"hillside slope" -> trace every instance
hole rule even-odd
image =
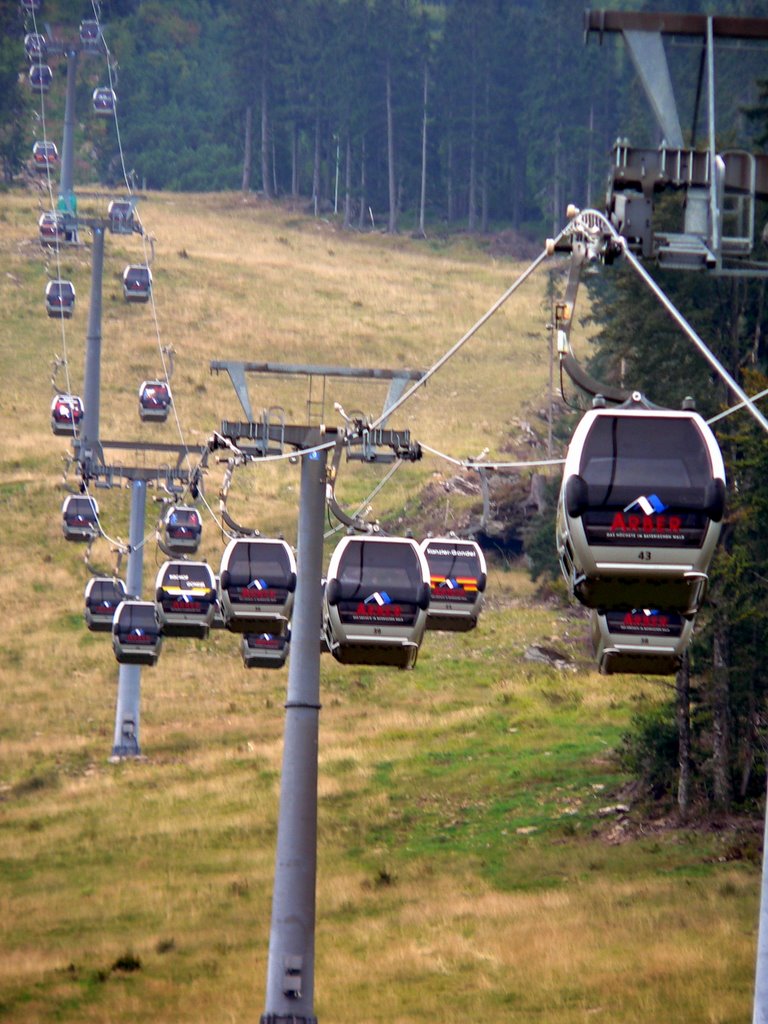
[[[486,612],[472,635],[430,635],[413,673],[322,665],[316,1011],[321,1021],[523,1021],[728,1022],[747,1017],[751,996],[759,874],[748,842],[727,826],[705,835],[683,835],[664,825],[640,828],[621,807],[624,780],[612,754],[638,702],[664,699],[658,681],[595,675],[589,660],[584,619],[576,610],[537,601],[523,570],[492,564]],[[15,1022],[252,1021],[263,1008],[286,672],[244,671],[233,636],[168,643],[158,666],[143,673],[141,761],[110,765],[117,667],[104,637],[87,633],[82,620],[83,552],[62,540],[59,524],[63,441],[49,434],[50,363],[66,343],[74,389],[80,386],[88,301],[88,248],[62,254],[62,274],[75,280],[79,306],[64,339],[42,306],[47,262],[36,240],[37,196],[12,192],[1,197],[0,347],[7,385],[0,412],[6,445],[0,460],[4,610],[0,657],[3,716],[0,749],[0,1014]],[[174,391],[185,443],[201,444],[222,418],[242,415],[227,380],[208,372],[210,359],[427,367],[510,285],[520,267],[490,258],[473,244],[340,234],[332,224],[237,196],[151,195],[139,209],[154,240],[159,343],[175,347]],[[458,456],[501,451],[511,423],[540,406],[547,382],[545,277],[530,283],[405,409],[401,424],[434,449]],[[141,380],[161,372],[157,336],[149,308],[124,306],[119,281],[124,264],[142,259],[139,239],[108,237],[104,273],[102,435],[177,441],[174,423],[155,429],[138,423],[135,392]],[[239,519],[294,539],[299,470],[287,465],[236,474],[231,509]],[[446,466],[432,457],[401,469],[374,504],[376,514],[407,520],[423,485]],[[270,380],[252,385],[253,408],[282,405],[288,420],[306,416],[306,391],[289,382]],[[385,471],[344,465],[339,490],[343,501],[361,501]],[[126,534],[127,491],[98,492],[111,536]],[[327,394],[327,407],[378,409],[384,394],[371,388]],[[203,554],[216,564],[223,541],[209,522]],[[559,668],[538,660],[535,645],[553,647],[563,655]],[[223,468],[214,464],[206,490],[213,505]],[[145,589],[162,558],[147,546]],[[112,556],[102,541],[92,555],[105,568]]]

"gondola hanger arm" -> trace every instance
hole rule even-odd
[[[345,447],[345,437],[339,437],[334,446],[333,457],[326,476],[326,502],[331,513],[340,523],[358,532],[373,534],[381,534],[381,529],[378,523],[369,523],[359,515],[350,516],[342,508],[337,501],[335,493],[335,484],[342,454]]]

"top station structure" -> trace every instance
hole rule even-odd
[[[715,87],[715,49],[717,40],[746,41],[768,41],[768,19],[679,13],[587,10],[584,16],[585,39],[596,36],[601,43],[606,33],[621,33],[655,117],[661,140],[657,148],[637,148],[626,139],[618,139],[613,148],[606,209],[612,224],[638,255],[673,269],[710,271],[717,275],[768,276],[768,263],[754,260],[757,201],[768,200],[768,156],[739,149],[717,150]],[[702,42],[702,55],[690,143],[685,142],[664,45],[664,36],[698,37]],[[682,221],[677,232],[659,228],[654,219],[655,202],[665,191],[684,192]],[[707,145],[696,147],[696,130],[702,94],[706,99]]]

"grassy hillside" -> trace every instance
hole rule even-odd
[[[523,568],[493,564],[486,610],[474,635],[429,635],[414,673],[322,665],[316,1013],[322,1022],[506,1021],[736,1024],[750,1015],[759,871],[741,837],[727,825],[703,835],[643,824],[615,810],[624,782],[612,753],[638,702],[663,699],[663,685],[635,677],[598,677],[589,662],[584,618],[575,610],[537,601]],[[60,538],[62,441],[49,434],[50,363],[66,344],[74,391],[80,389],[88,299],[89,249],[62,254],[62,269],[78,286],[78,309],[64,339],[42,306],[47,262],[36,241],[37,196],[0,195],[0,342],[6,389],[0,412],[6,446],[0,458],[4,611],[0,645],[0,1018],[16,1022],[251,1022],[263,1009],[286,672],[244,671],[234,637],[215,633],[207,642],[168,640],[159,665],[142,674],[142,761],[110,765],[117,670],[106,638],[88,633],[82,621],[83,551]],[[508,286],[522,268],[492,259],[473,244],[340,234],[331,224],[234,196],[149,196],[140,208],[154,241],[159,341],[176,349],[174,391],[185,443],[200,444],[222,419],[241,415],[228,380],[208,373],[211,359],[428,367]],[[538,276],[411,402],[397,422],[439,451],[471,456],[487,445],[498,455],[513,423],[540,407],[547,379],[545,277]],[[102,435],[177,441],[177,427],[140,425],[136,410],[137,384],[161,370],[151,310],[123,305],[119,280],[124,264],[142,259],[140,240],[108,237],[104,288]],[[236,475],[230,509],[241,520],[295,538],[297,466],[251,468]],[[376,515],[408,518],[423,484],[453,471],[433,458],[401,469],[375,503]],[[252,384],[253,408],[283,405],[289,421],[306,417],[306,389],[275,379]],[[343,501],[361,501],[385,470],[344,466],[339,489]],[[326,402],[376,411],[385,396],[375,385],[348,391],[333,384]],[[128,492],[98,492],[110,534],[126,536]],[[572,662],[560,670],[525,657],[537,641],[563,650]],[[209,523],[203,553],[216,564],[223,542]],[[145,587],[163,558],[147,547]],[[214,464],[206,490],[213,505],[222,471]],[[108,545],[100,541],[92,556],[110,565]]]

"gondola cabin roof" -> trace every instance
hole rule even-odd
[[[426,626],[427,610],[430,601],[429,566],[423,553],[415,541],[407,538],[349,536],[340,541],[331,558],[324,595],[324,629],[326,646],[338,661],[350,664],[378,664],[409,669],[415,664]]]
[[[156,616],[155,605],[151,602],[130,599],[121,602],[115,612],[112,628],[112,642],[115,655],[119,663],[124,664],[155,665],[159,657],[163,640],[162,632]]]
[[[92,631],[111,631],[113,620],[117,607],[126,597],[126,590],[125,583],[120,578],[109,576],[91,577],[86,586],[84,596],[85,609],[84,613],[87,626]]]
[[[621,407],[614,409],[596,409],[586,413],[574,432],[565,465],[558,510],[558,550],[563,571],[575,596],[591,608],[663,607],[676,611],[695,612],[703,596],[709,564],[720,530],[725,498],[725,472],[721,452],[708,424],[694,411]]]
[[[156,580],[156,603],[157,617],[166,636],[188,636],[202,638],[206,636],[213,620],[218,596],[215,577],[212,568],[205,562],[179,560],[165,562],[159,569]]]
[[[429,566],[431,594],[427,620],[427,628],[449,631],[467,631],[476,627],[487,580],[487,566],[482,550],[477,542],[450,537],[426,538],[420,545]]]
[[[282,633],[291,615],[296,584],[296,560],[290,545],[284,540],[269,538],[237,538],[230,541],[223,553],[219,573],[222,610],[227,628],[235,632]]]

